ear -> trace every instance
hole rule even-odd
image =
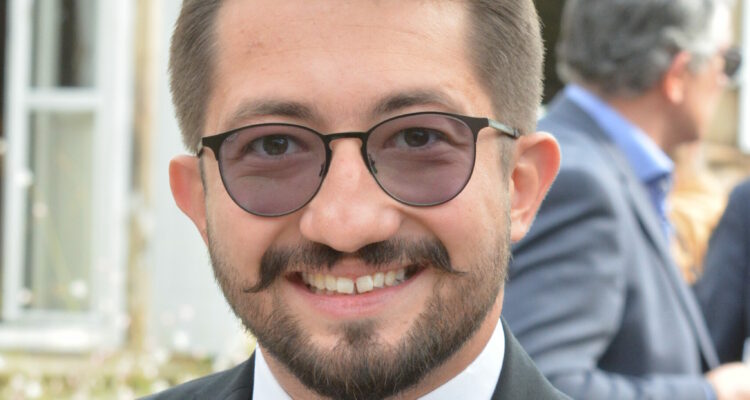
[[[541,204],[556,176],[559,169],[561,156],[559,146],[556,140],[548,133],[539,132],[533,134],[525,135],[518,139],[515,150],[514,165],[511,177],[510,187],[511,209],[510,213],[511,223],[511,240],[515,242],[523,238],[528,231]]]
[[[171,160],[169,167],[170,187],[176,203],[181,210],[191,219],[198,229],[205,243],[207,243],[204,187],[202,182],[199,161],[197,157],[185,155],[178,156]]]
[[[678,104],[682,103],[686,95],[686,86],[687,78],[690,73],[689,68],[689,64],[691,60],[691,55],[683,50],[673,58],[672,62],[661,80],[660,88],[663,96],[673,104]]]

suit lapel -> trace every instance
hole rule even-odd
[[[249,365],[247,376],[248,375],[247,379],[249,379],[249,395],[248,400],[252,400],[254,395],[254,383],[255,357],[255,350],[248,361]]]
[[[702,354],[707,365],[712,369],[720,364],[715,350],[695,299],[680,275],[671,255],[668,243],[664,235],[659,218],[651,203],[651,200],[645,188],[635,175],[632,168],[622,153],[601,128],[588,114],[574,103],[562,95],[554,106],[560,114],[565,116],[565,120],[579,127],[578,131],[589,136],[600,144],[611,160],[622,182],[625,186],[628,199],[644,232],[655,249],[661,260],[659,264],[665,271],[670,284],[686,312],[697,339]]]
[[[543,399],[569,399],[563,394],[555,389],[536,367],[531,359],[512,334],[504,319],[501,318],[505,340],[505,350],[503,364],[499,379],[491,400]]]
[[[644,230],[650,238],[650,242],[654,245],[661,259],[660,265],[666,272],[669,282],[686,312],[691,325],[694,331],[705,362],[711,368],[717,367],[720,363],[705,323],[694,296],[689,290],[672,258],[668,243],[663,233],[658,217],[642,184],[630,173],[625,180],[628,188],[627,192],[630,197],[630,201]]]

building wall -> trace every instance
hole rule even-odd
[[[154,131],[152,137],[152,183],[154,199],[153,212],[153,228],[150,233],[149,248],[147,252],[150,292],[149,311],[150,315],[148,332],[151,340],[160,347],[194,353],[220,354],[226,351],[227,343],[235,343],[237,337],[242,335],[240,325],[229,309],[213,277],[207,250],[195,226],[175,205],[169,188],[168,175],[168,166],[170,158],[184,152],[169,93],[167,69],[169,41],[181,0],[162,0],[154,10],[158,15],[158,29],[155,59],[157,96]]]

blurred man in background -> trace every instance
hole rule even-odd
[[[514,247],[504,315],[519,340],[552,383],[575,399],[726,399],[750,397],[750,369],[740,364],[720,366],[699,308],[670,255],[672,228],[668,221],[665,201],[670,187],[673,164],[667,155],[680,144],[701,139],[724,87],[736,70],[736,55],[731,48],[730,5],[720,0],[568,0],[564,11],[561,38],[557,48],[559,73],[569,84],[551,104],[538,129],[552,133],[562,143],[562,170],[527,237]],[[712,370],[703,376],[704,366]]]

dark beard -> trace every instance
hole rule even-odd
[[[387,398],[413,387],[431,371],[442,364],[471,338],[484,320],[495,301],[504,281],[509,252],[506,241],[499,240],[491,255],[481,258],[462,272],[457,272],[451,267],[445,247],[438,241],[413,241],[395,240],[373,244],[359,251],[355,256],[372,266],[385,265],[395,261],[417,262],[435,269],[439,276],[432,293],[440,293],[440,288],[452,286],[452,291],[444,298],[434,294],[401,341],[395,346],[382,343],[378,337],[376,324],[369,319],[340,325],[340,340],[332,350],[318,350],[278,294],[273,291],[272,282],[281,276],[290,266],[304,264],[313,270],[332,266],[341,254],[325,246],[311,243],[298,248],[268,249],[261,262],[259,283],[253,286],[245,286],[235,270],[223,262],[211,240],[209,231],[209,244],[215,275],[230,305],[246,327],[256,336],[258,343],[305,385],[320,394],[333,399],[373,400]],[[255,298],[254,292],[271,289],[272,296],[271,305]]]

